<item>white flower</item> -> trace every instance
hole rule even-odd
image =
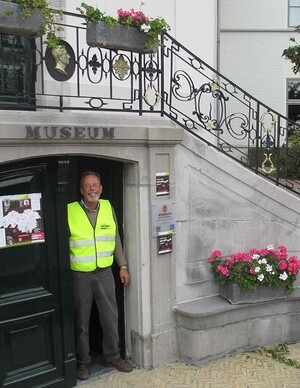
[[[258,260],[260,257],[261,256],[257,254],[253,254],[252,259],[254,260]]]
[[[260,270],[260,267],[255,267],[254,269],[256,273],[260,272],[261,268]]]
[[[273,275],[275,275],[275,272],[273,271],[270,273]]]
[[[257,279],[260,281],[263,281],[264,277],[264,276],[265,275],[262,274],[258,275]]]
[[[268,272],[272,272],[273,271],[273,267],[271,265],[267,264],[266,267],[266,271]]]
[[[267,264],[267,260],[264,258],[257,261],[259,262],[257,263],[262,264]]]
[[[146,33],[150,31],[151,27],[151,26],[144,23],[145,24],[141,25],[140,30]]]
[[[267,250],[274,250],[274,248],[273,244],[271,244],[267,246]]]
[[[288,274],[285,272],[283,272],[283,273],[279,275],[279,278],[284,281],[288,278]]]

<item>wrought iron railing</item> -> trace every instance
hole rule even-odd
[[[226,78],[167,34],[165,34],[163,42],[162,59],[163,65],[163,113],[191,133],[219,149],[245,166],[275,183],[295,193],[300,195],[300,127],[295,123],[269,107]]]
[[[37,39],[35,43],[30,39],[2,35],[0,43],[0,109],[52,109],[62,111],[75,110],[100,112],[109,111],[142,114],[153,113],[168,117],[189,132],[225,153],[256,173],[295,193],[300,195],[300,128],[293,122],[270,108],[233,83],[195,55],[168,34],[162,36],[162,45],[157,54],[144,55],[130,52],[117,52],[105,49],[87,47],[85,36],[86,31],[84,20],[80,15],[65,12],[64,32],[67,50],[70,58],[66,74],[53,73],[54,61],[51,51],[43,45],[43,37]]]

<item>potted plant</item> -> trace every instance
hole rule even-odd
[[[291,61],[292,65],[293,63],[292,69],[295,74],[297,74],[300,70],[300,47],[298,43],[296,42],[295,38],[290,38],[290,42],[291,41],[297,44],[290,46],[283,51],[282,56]],[[300,26],[299,26],[295,28],[295,31],[299,33],[300,31]]]
[[[30,37],[42,35],[46,34],[45,42],[47,46],[52,48],[57,46],[60,39],[57,35],[56,32],[63,29],[56,24],[62,19],[62,11],[51,9],[47,0],[17,0],[15,1],[0,1],[0,33],[18,35]]]
[[[129,12],[122,9],[118,9],[118,17],[116,18],[107,15],[103,12],[85,3],[81,3],[81,8],[76,9],[84,16],[87,23],[87,44],[92,47],[102,47],[117,50],[131,51],[143,53],[151,53],[156,52],[160,43],[159,36],[170,29],[163,17],[149,18],[141,11],[136,11],[132,8]]]
[[[208,260],[211,265],[211,269],[215,280],[220,286],[220,294],[234,304],[241,303],[248,303],[285,297],[287,294],[291,294],[294,289],[294,283],[300,267],[300,260],[295,256],[289,257],[285,246],[279,246],[276,251],[272,244],[267,247],[259,250],[255,248],[246,253],[244,252],[235,253],[230,256],[222,256],[221,250],[214,250]]]

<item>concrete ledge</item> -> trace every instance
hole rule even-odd
[[[287,298],[273,301],[253,304],[232,305],[226,300],[219,296],[213,296],[182,303],[174,308],[177,322],[178,342],[179,359],[186,362],[196,365],[239,351],[256,348],[260,346],[297,341],[300,339],[300,291]]]

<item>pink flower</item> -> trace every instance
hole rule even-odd
[[[279,252],[277,251],[275,251],[271,253],[275,256],[275,257],[279,259],[282,258],[282,254]]]
[[[213,258],[220,257],[222,256],[222,252],[218,250],[214,250],[211,255]]]
[[[236,261],[242,262],[240,261],[245,261],[246,257],[247,257],[245,253],[243,252],[237,252],[239,253],[232,254],[231,257],[233,259]]]
[[[270,253],[270,251],[268,249],[264,248],[262,250],[261,248],[260,254],[264,256]]]
[[[229,271],[226,267],[222,267],[220,264],[217,268],[220,273],[224,276],[229,276]]]
[[[287,267],[289,273],[293,274],[291,275],[296,275],[298,272],[298,267],[297,263],[291,262],[290,262]]]
[[[283,271],[284,270],[287,268],[287,262],[283,260],[280,260],[279,265],[279,269]]]
[[[211,258],[209,258],[207,259],[208,263],[212,263],[213,259]]]
[[[251,268],[250,271],[251,276],[252,275],[256,275],[256,272],[254,268]]]
[[[295,264],[298,260],[299,259],[295,256],[291,256],[288,260],[290,262],[294,262]]]
[[[255,254],[259,254],[261,252],[255,248],[252,248],[249,252],[251,256]]]
[[[287,248],[285,246],[281,245],[277,248],[283,253],[287,253]]]

